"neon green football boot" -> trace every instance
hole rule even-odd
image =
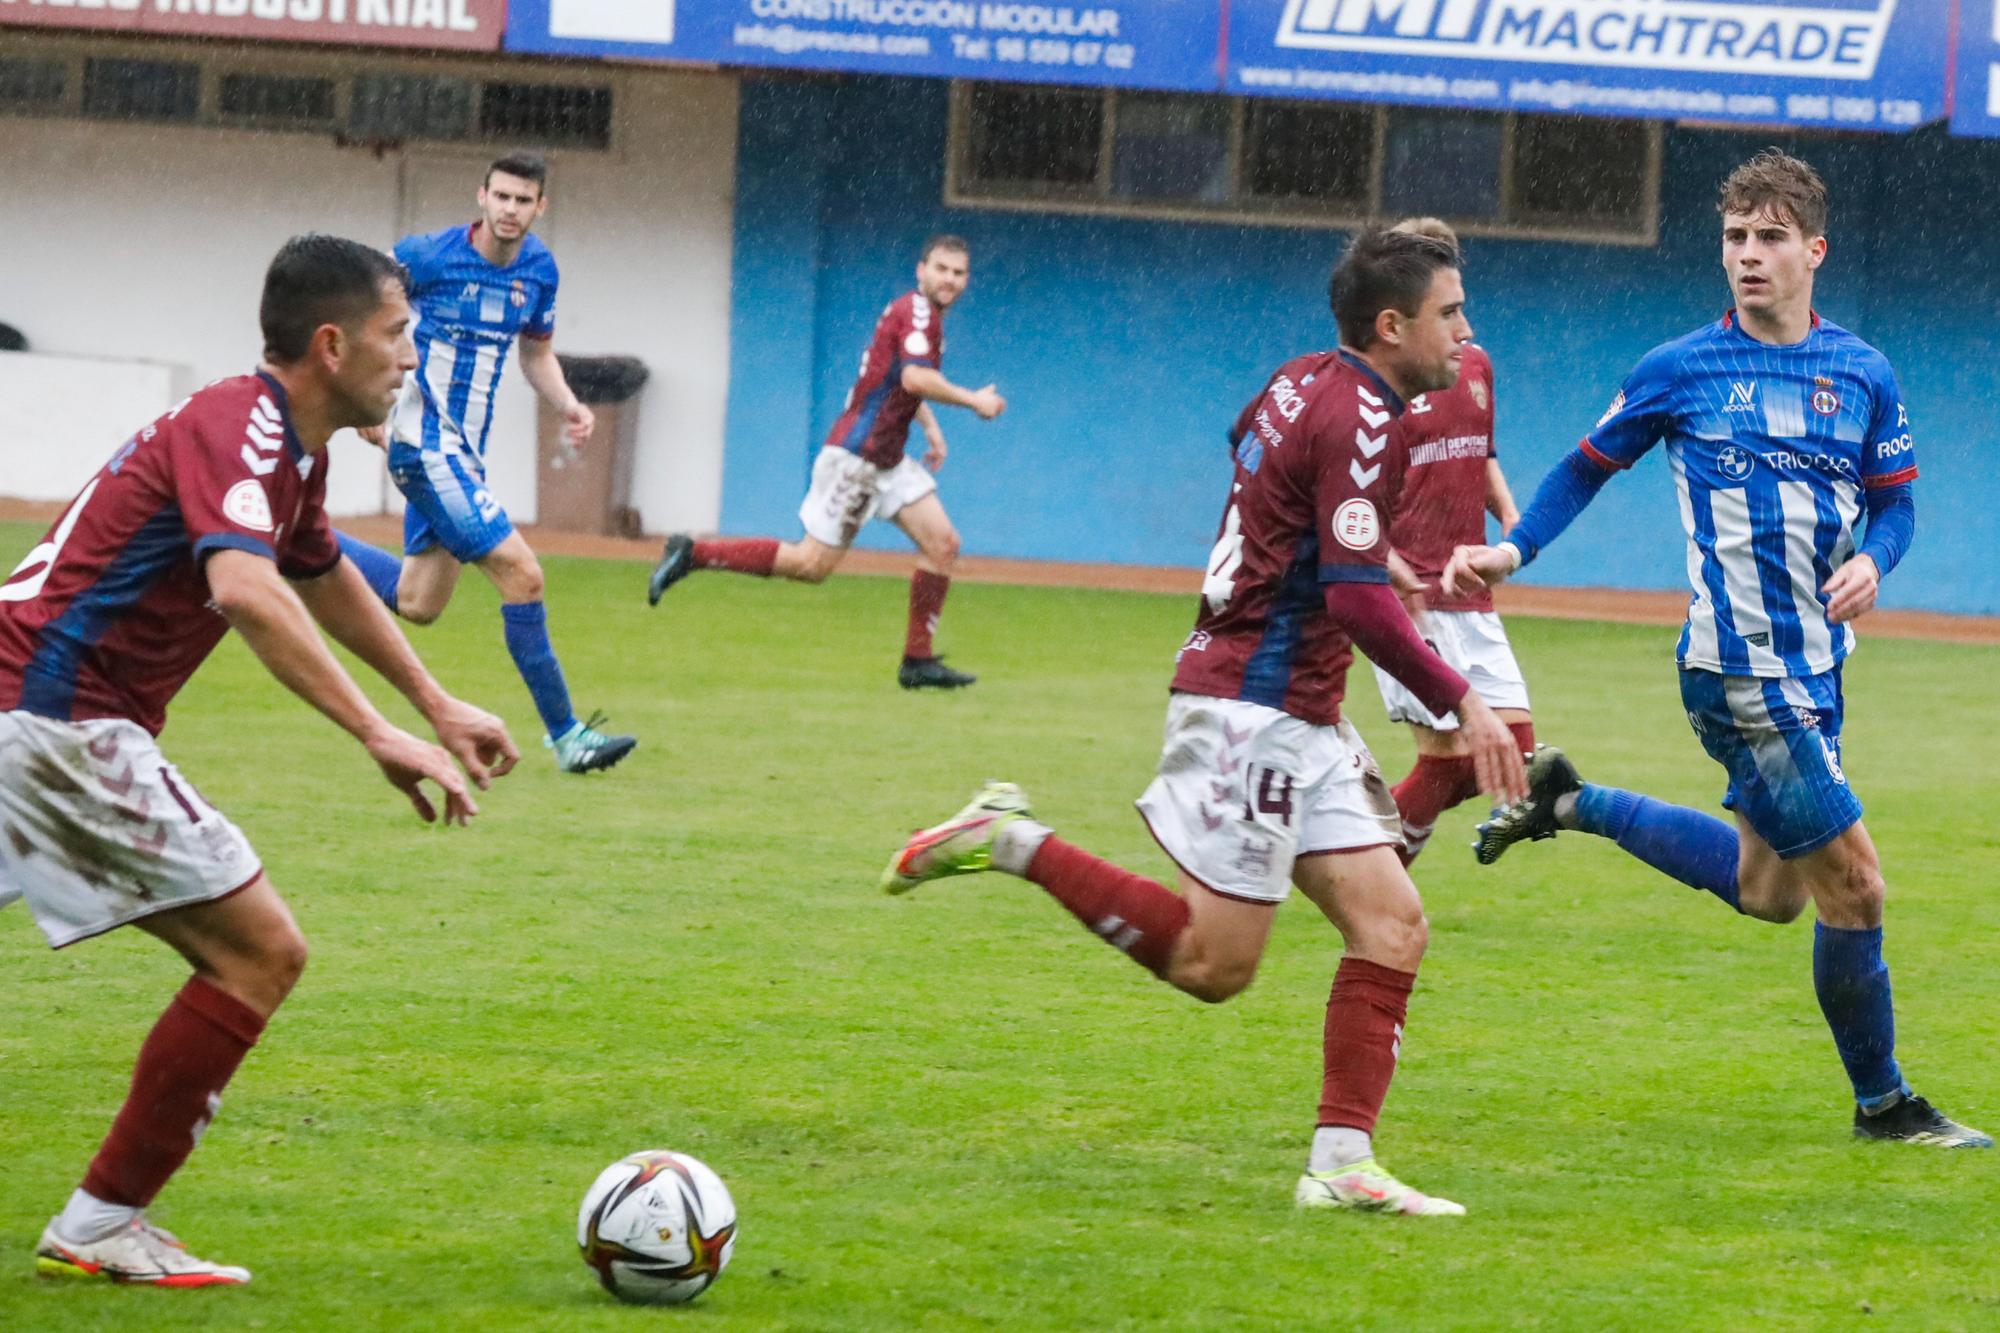
[[[1371,1157],[1327,1172],[1308,1172],[1300,1177],[1295,1190],[1295,1204],[1301,1208],[1347,1209],[1357,1211],[1412,1216],[1461,1216],[1467,1211],[1461,1204],[1439,1197],[1429,1196],[1396,1180]]]
[[[1013,783],[990,781],[975,794],[971,802],[945,822],[915,833],[892,858],[879,881],[884,892],[901,895],[923,883],[952,876],[977,873],[991,868],[993,836],[1008,823],[1033,816],[1024,792]]]

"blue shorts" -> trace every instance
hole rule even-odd
[[[1840,734],[1844,708],[1839,667],[1812,677],[1770,679],[1683,669],[1680,676],[1682,697],[1690,722],[1710,756],[1727,770],[1731,779],[1722,804],[1740,813],[1781,858],[1796,858],[1824,846],[1861,818],[1863,806],[1848,784],[1840,763]]]
[[[401,442],[392,442],[389,451],[389,473],[407,503],[405,513],[405,553],[416,556],[440,544],[461,563],[475,563],[493,550],[514,531],[511,521],[487,488],[482,463],[466,455],[442,450],[422,450]]]

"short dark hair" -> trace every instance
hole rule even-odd
[[[955,234],[939,233],[931,235],[925,242],[920,255],[920,262],[926,262],[934,252],[941,249],[952,251],[966,255],[969,260],[970,252],[969,243],[963,238]]]
[[[1375,321],[1380,311],[1390,308],[1415,316],[1438,270],[1461,267],[1457,247],[1435,236],[1371,224],[1353,239],[1332,272],[1329,282],[1329,300],[1342,343],[1361,351],[1376,342]]]
[[[330,235],[311,233],[292,238],[279,250],[267,270],[259,309],[265,357],[278,365],[296,362],[308,352],[314,331],[327,323],[346,327],[372,313],[381,305],[383,284],[391,279],[408,288],[407,272],[394,258],[362,243]]]
[[[539,154],[523,150],[515,150],[491,162],[482,181],[482,188],[489,186],[494,173],[503,173],[534,182],[539,193],[545,193],[548,168],[547,160]]]
[[[1722,184],[1717,210],[1724,215],[1732,212],[1751,216],[1768,215],[1793,222],[1807,238],[1824,235],[1829,210],[1826,184],[1811,165],[1774,147],[1763,150],[1735,169]]]

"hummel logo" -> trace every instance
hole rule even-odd
[[[1361,429],[1357,429],[1355,440],[1364,457],[1373,459],[1386,448],[1386,433],[1371,436]]]
[[[1364,386],[1357,385],[1357,392],[1361,401],[1373,407],[1380,408],[1385,406],[1384,401],[1372,393]]]
[[[247,435],[248,441],[242,449],[242,456],[246,464],[256,476],[266,476],[276,469],[278,459],[259,456],[276,453],[283,444],[283,424],[275,406],[267,396],[261,396],[251,411]]]
[[[1386,409],[1377,411],[1364,405],[1359,408],[1359,414],[1367,426],[1372,429],[1378,429],[1389,420],[1389,414]]]
[[[1428,401],[1427,395],[1420,395],[1408,403],[1408,411],[1413,415],[1420,415],[1430,412],[1434,405]]]
[[[1358,460],[1350,460],[1350,474],[1357,486],[1364,490],[1371,486],[1379,477],[1382,469],[1381,465],[1377,464],[1366,469],[1362,468]]]

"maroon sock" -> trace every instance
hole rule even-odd
[[[1403,781],[1391,790],[1403,823],[1406,844],[1401,854],[1405,866],[1414,860],[1427,841],[1440,814],[1477,793],[1474,761],[1468,756],[1425,756],[1418,756],[1417,763]]]
[[[923,659],[933,656],[933,636],[950,584],[949,576],[919,568],[913,573],[909,602],[909,613],[905,652],[906,658]]]
[[[1026,878],[1044,888],[1092,931],[1154,973],[1163,977],[1176,940],[1187,927],[1191,915],[1184,900],[1161,884],[1124,870],[1052,835],[1044,839],[1027,868]]]
[[[143,1208],[149,1204],[187,1157],[219,1108],[220,1094],[264,1028],[264,1020],[250,1007],[198,976],[190,979],[160,1017],[140,1049],[129,1094],[82,1182],[82,1189],[104,1202]]]
[[[1532,721],[1506,724],[1516,740],[1518,747],[1524,756],[1531,755],[1535,747],[1535,736]]]
[[[720,569],[767,578],[772,574],[780,543],[776,539],[753,538],[749,539],[714,539],[698,540],[694,543],[692,557],[694,568]]]
[[[1317,1124],[1348,1127],[1372,1134],[1396,1066],[1408,998],[1416,975],[1353,957],[1344,957],[1338,968],[1328,1001],[1324,1032],[1324,1078]]]

